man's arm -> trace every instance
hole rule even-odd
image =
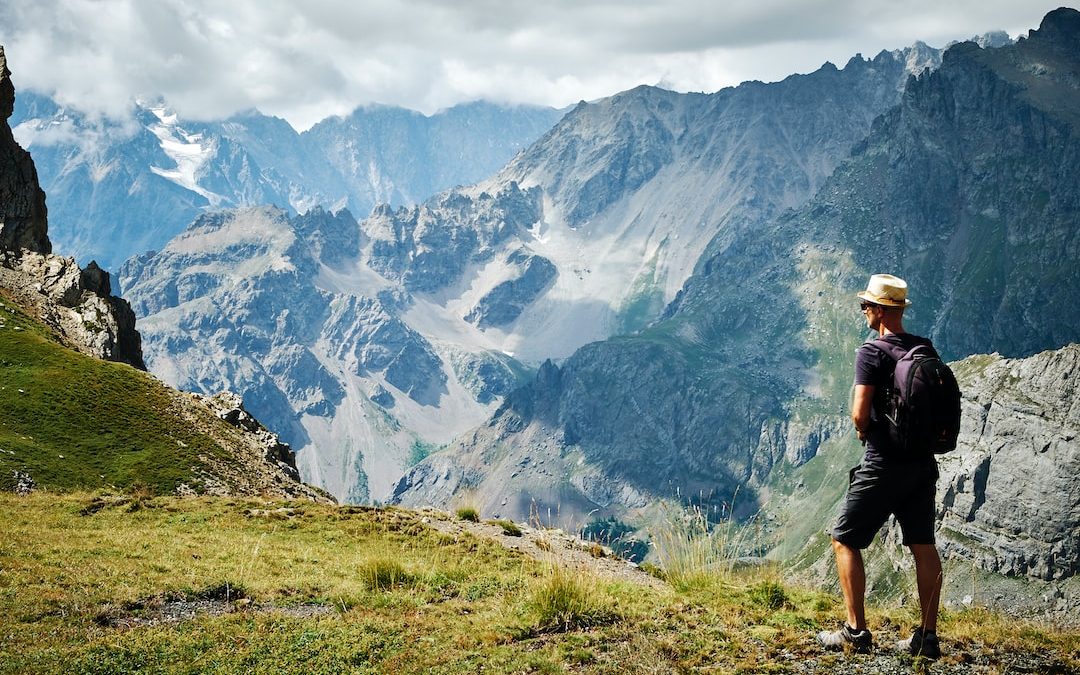
[[[855,386],[851,417],[856,429],[859,440],[865,445],[865,435],[870,423],[871,406],[873,398],[875,387],[871,385],[856,384]]]

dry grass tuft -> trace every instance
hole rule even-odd
[[[548,573],[537,582],[526,606],[536,618],[534,627],[537,632],[561,632],[602,625],[616,621],[619,617],[599,587],[595,577],[585,572],[574,571],[560,565],[552,564]]]
[[[734,568],[746,546],[749,529],[727,521],[715,525],[711,524],[702,510],[696,507],[690,509],[668,506],[664,520],[651,534],[657,559],[667,581],[678,590],[684,591],[709,585],[718,582],[730,582]]]
[[[357,575],[367,589],[381,591],[390,590],[397,587],[410,586],[415,583],[415,577],[406,571],[404,567],[397,561],[384,557],[376,557],[364,561],[357,567]]]
[[[468,506],[457,509],[456,513],[457,517],[461,520],[478,523],[480,520],[480,515],[479,510],[474,507]]]

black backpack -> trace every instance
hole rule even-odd
[[[878,338],[871,343],[895,361],[892,382],[884,397],[885,405],[883,410],[893,448],[901,454],[924,453],[943,454],[956,448],[961,416],[960,390],[953,374],[930,344],[920,344],[908,350]]]

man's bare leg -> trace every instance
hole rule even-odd
[[[847,624],[856,630],[862,630],[866,628],[864,597],[865,593],[865,571],[861,551],[833,539],[833,547],[835,555],[839,579],[845,602],[847,613]]]
[[[916,575],[922,618],[922,628],[929,632],[936,632],[936,627],[943,576],[939,554],[934,544],[916,544],[909,547],[914,557],[916,570]]]

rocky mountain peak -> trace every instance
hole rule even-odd
[[[1080,11],[1071,8],[1063,7],[1052,11],[1047,14],[1040,25],[1039,29],[1031,31],[1029,39],[1034,42],[1046,42],[1055,44],[1060,48],[1075,52],[1080,53]]]

